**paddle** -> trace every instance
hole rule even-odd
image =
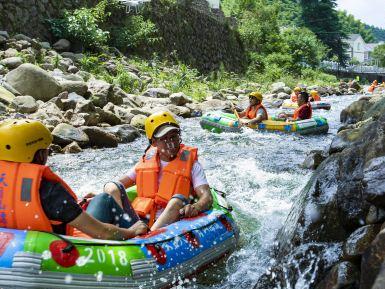
[[[237,118],[239,125],[239,127],[242,126],[241,118],[240,117],[236,109],[234,104],[232,103],[231,102],[233,111],[234,114]]]

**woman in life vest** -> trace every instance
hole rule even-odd
[[[146,135],[150,143],[144,154],[136,165],[125,175],[119,179],[118,183],[124,189],[136,184],[138,195],[132,204],[134,208],[140,217],[147,220],[151,230],[155,230],[177,221],[182,217],[196,217],[199,213],[212,208],[212,195],[202,167],[198,160],[197,149],[182,144],[179,124],[169,112],[165,111],[152,114],[145,120],[145,127]],[[115,183],[107,183],[103,189],[121,205],[120,192]],[[199,200],[194,203],[191,202],[195,197]]]
[[[374,80],[371,85],[368,89],[368,92],[373,93],[378,84],[378,81],[376,80]]]
[[[246,110],[243,111],[238,114],[241,119],[240,120],[240,124],[242,125],[251,126],[259,123],[263,121],[268,119],[268,115],[267,111],[263,105],[262,104],[263,97],[261,93],[259,92],[253,92],[249,94],[249,105]]]
[[[299,94],[298,99],[298,106],[299,106],[294,112],[293,116],[291,117],[290,115],[283,113],[280,114],[279,117],[287,120],[288,121],[295,121],[309,119],[312,117],[312,109],[309,101],[309,97],[308,93],[303,91]]]
[[[295,87],[292,93],[290,98],[291,102],[297,102],[298,100],[298,96],[301,91],[301,88],[299,87]]]
[[[310,97],[309,100],[310,102],[317,101],[321,101],[321,98],[316,90],[312,90],[310,93]]]
[[[121,240],[132,238],[147,231],[146,225],[137,219],[130,223],[127,229],[121,228],[111,224],[102,223],[88,214],[78,205],[76,196],[68,185],[46,165],[49,152],[48,148],[53,138],[49,130],[41,122],[30,120],[8,120],[0,123],[0,227],[24,230],[37,230],[72,235],[73,227],[94,238]]]

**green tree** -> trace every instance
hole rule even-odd
[[[348,15],[346,11],[339,11],[338,14],[342,27],[343,31],[347,34],[360,34],[365,41],[365,42],[369,43],[371,42],[375,42],[375,38],[371,29],[368,29],[366,25],[364,23],[357,19],[355,19],[353,15],[349,14]]]
[[[373,59],[378,61],[379,62],[379,66],[384,67],[385,67],[385,44],[381,44],[376,47],[375,48],[372,53],[372,57]]]
[[[287,53],[292,56],[293,62],[293,67],[299,70],[301,66],[305,65],[315,67],[319,65],[321,61],[326,55],[328,50],[312,31],[304,27],[300,28],[290,28],[283,31],[282,35],[283,39],[287,46]]]
[[[302,7],[302,19],[303,25],[307,27],[316,34],[319,39],[330,49],[328,54],[329,58],[336,54],[340,62],[345,63],[347,57],[345,51],[347,44],[343,41],[347,36],[343,29],[338,17],[338,13],[335,9],[336,5],[336,0],[298,0]]]

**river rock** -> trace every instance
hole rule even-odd
[[[69,51],[71,47],[71,42],[65,39],[61,39],[52,45],[55,50],[60,52]]]
[[[373,104],[369,102],[370,98],[366,97],[362,97],[361,99],[351,104],[346,108],[342,110],[340,117],[340,121],[343,123],[351,124],[360,121],[363,117],[365,113],[372,105]]]
[[[18,112],[23,113],[33,113],[37,111],[38,109],[38,105],[35,99],[31,96],[18,96],[12,101],[11,106],[13,108]]]
[[[94,126],[98,125],[100,121],[100,117],[98,113],[94,112],[89,112],[91,113],[82,112],[84,113],[80,113],[72,114],[72,116],[70,120],[71,125],[75,126],[73,127],[90,126]]]
[[[137,114],[139,115],[134,115],[134,116],[131,120],[131,126],[138,129],[144,129],[145,119],[146,121],[147,117],[146,115]]]
[[[109,111],[101,109],[102,108],[96,107],[95,109],[98,114],[99,114],[100,118],[100,122],[106,123],[112,125],[112,126],[119,125],[122,123],[121,119],[113,113]]]
[[[372,159],[367,165],[364,170],[364,177],[363,181],[364,189],[364,195],[367,201],[377,206],[381,207],[385,207],[385,155],[377,158]]]
[[[326,158],[324,151],[320,150],[312,150],[307,156],[301,166],[301,167],[309,169],[316,169]]]
[[[70,93],[74,92],[75,93],[82,96],[85,96],[88,90],[88,87],[86,83],[82,81],[75,81],[65,80],[59,82],[62,88],[62,91],[66,91]]]
[[[76,102],[77,103],[82,101],[86,101],[86,100],[83,96],[79,95],[78,94],[73,92],[74,93],[69,93],[68,96],[68,100],[72,100]]]
[[[360,91],[361,89],[361,87],[357,80],[354,79],[354,81],[353,79],[350,83],[349,81],[349,88],[352,88],[356,90],[356,91]]]
[[[4,66],[0,64],[0,75],[4,75],[10,71]]]
[[[288,90],[284,87],[287,87],[285,83],[283,82],[276,82],[271,85],[271,91],[274,95],[274,93],[286,92]],[[290,92],[290,87],[289,89],[289,94]]]
[[[174,114],[178,116],[180,116],[184,118],[188,118],[191,117],[191,112],[189,108],[182,106],[178,106],[171,104],[167,106],[167,109]],[[157,109],[154,109],[154,112],[158,110]],[[159,110],[164,110],[162,109],[158,108],[160,109]]]
[[[135,128],[128,124],[123,124],[125,125],[119,125],[107,128],[104,129],[118,137],[120,143],[128,143],[133,141],[139,137],[140,137],[140,135],[139,131]]]
[[[290,95],[284,92],[279,92],[277,96],[278,99],[286,100],[284,99],[290,99]]]
[[[341,262],[333,267],[323,280],[316,286],[316,289],[333,289],[352,288],[350,289],[358,288],[360,276],[359,271],[355,265],[349,262]]]
[[[37,100],[47,101],[57,95],[61,92],[61,87],[59,83],[50,75],[42,69],[34,65],[26,63],[21,65],[17,68],[8,73],[5,78],[8,83],[19,92],[24,95],[31,95]]]
[[[160,106],[166,106],[170,104],[171,104],[171,100],[168,98],[158,98],[142,96],[136,96],[135,98],[135,102],[136,102],[141,106],[143,107],[144,106],[152,108],[156,108]]]
[[[65,146],[71,144],[72,142],[76,142],[81,145],[86,145],[89,141],[89,139],[86,133],[85,133],[79,128],[74,127],[71,125],[63,123],[59,124],[59,126],[58,124],[52,132],[52,134],[54,138],[54,143],[59,144],[57,145]]]
[[[20,66],[23,62],[22,58],[20,57],[9,57],[11,58],[6,58],[0,61],[0,64],[12,70]]]
[[[4,51],[4,58],[8,58],[17,57],[19,53],[16,49],[10,48],[8,48],[8,49]]]
[[[221,110],[226,107],[226,103],[227,102],[215,99],[213,99],[211,100],[203,101],[203,102],[199,104],[199,108],[203,111],[202,112],[212,111],[210,110]]]
[[[170,95],[170,91],[168,89],[162,88],[149,88],[142,94],[145,96],[157,98],[168,98]]]
[[[192,101],[191,99],[186,96],[183,92],[178,92],[180,93],[174,93],[170,95],[170,99],[172,104],[179,106],[183,106],[187,103],[191,103]]]
[[[105,147],[117,147],[118,145],[118,138],[113,134],[98,127],[93,126],[91,127],[81,127],[82,130],[88,135],[89,139],[89,141],[88,145],[92,147],[104,148]]]
[[[15,95],[6,89],[2,86],[0,84],[0,102],[5,103],[3,104],[9,105],[15,99]]]
[[[358,229],[351,234],[345,243],[343,248],[344,256],[344,260],[353,260],[361,256],[364,252],[370,245],[380,230],[381,225],[368,225]]]
[[[385,210],[381,208],[379,208],[373,205],[371,205],[369,209],[368,215],[366,217],[366,224],[377,224],[381,223],[385,221]]]
[[[383,229],[376,237],[374,241],[372,242],[370,246],[365,252],[362,257],[361,268],[361,276],[360,289],[368,289],[372,288],[373,284],[375,281],[380,270],[381,266],[384,261],[385,257],[385,232]]]
[[[80,146],[75,142],[74,142],[70,143],[70,144],[66,146],[62,149],[63,153],[68,154],[74,154],[82,152],[82,150]]]
[[[94,105],[92,101],[90,100],[86,100],[82,101],[79,101],[76,105],[76,107],[74,111],[76,113],[86,113],[95,112],[96,110]]]

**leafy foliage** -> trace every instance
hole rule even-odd
[[[381,44],[376,47],[372,53],[372,55],[373,59],[378,60],[380,66],[385,67],[385,44]]]
[[[371,29],[368,29],[366,25],[362,22],[359,20],[355,19],[353,15],[349,14],[345,11],[339,11],[338,14],[342,27],[343,31],[347,34],[360,34],[365,41],[367,43],[374,42],[375,38]]]
[[[111,32],[113,37],[112,44],[123,51],[128,51],[126,50],[135,51],[143,51],[159,42],[161,39],[158,35],[158,30],[153,22],[149,20],[145,20],[143,16],[139,15],[134,15],[126,18],[128,19],[123,27],[113,28]]]
[[[92,49],[96,49],[106,44],[110,33],[99,28],[99,24],[105,20],[108,15],[107,15],[105,11],[107,4],[107,0],[103,0],[95,8],[82,8],[71,11],[64,11],[64,16],[60,19],[49,20],[53,34],[59,38],[66,38],[73,41],[79,41],[87,48]]]

